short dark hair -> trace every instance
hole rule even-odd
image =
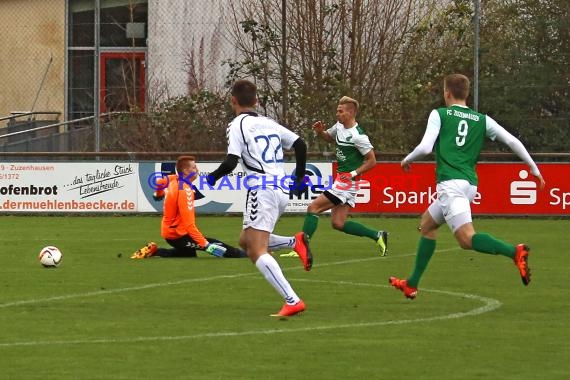
[[[176,171],[179,173],[181,173],[186,166],[189,161],[196,161],[196,160],[195,156],[187,155],[185,156],[180,156],[177,158],[176,165]]]
[[[470,83],[469,79],[465,75],[459,74],[449,74],[444,79],[444,85],[446,89],[450,91],[451,95],[456,99],[461,100],[465,100],[468,98],[470,89]]]
[[[248,80],[242,79],[237,81],[232,85],[231,95],[235,97],[239,106],[246,107],[253,107],[257,102],[257,89],[255,84]]]

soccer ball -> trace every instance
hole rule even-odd
[[[41,263],[44,267],[57,267],[61,263],[62,259],[62,253],[57,247],[53,246],[45,246],[40,252],[38,258]]]

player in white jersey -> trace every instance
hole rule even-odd
[[[356,116],[358,109],[358,101],[344,95],[339,101],[337,108],[337,123],[327,130],[321,121],[314,123],[313,128],[319,137],[328,142],[334,142],[336,146],[336,158],[338,165],[337,171],[338,175],[330,189],[324,192],[311,202],[307,209],[303,229],[306,236],[311,239],[316,231],[320,214],[331,209],[331,223],[334,228],[347,234],[369,238],[375,241],[379,248],[379,253],[383,256],[387,254],[388,232],[374,229],[353,220],[346,220],[351,208],[355,206],[355,200],[361,175],[370,170],[376,165],[376,159],[373,147],[364,131],[357,123]]]
[[[230,123],[227,131],[228,145],[227,157],[217,169],[208,176],[208,183],[213,186],[218,179],[232,172],[240,158],[246,175],[245,182],[248,189],[243,217],[243,227],[239,242],[251,260],[262,273],[267,280],[285,300],[285,304],[280,311],[272,316],[292,316],[305,310],[305,304],[294,291],[282,272],[278,263],[268,252],[268,245],[278,237],[271,234],[278,219],[283,212],[289,200],[289,187],[283,164],[284,158],[283,149],[294,149],[296,158],[295,191],[299,191],[305,174],[306,158],[306,144],[299,136],[268,117],[261,116],[254,111],[257,102],[256,85],[248,80],[238,80],[233,85],[231,95],[231,105],[237,117]],[[301,249],[296,249],[307,271],[311,269],[312,257],[304,233],[300,232],[295,236]]]

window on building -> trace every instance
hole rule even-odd
[[[69,7],[69,25],[68,42],[70,47],[93,47],[95,44],[95,0],[70,0]]]
[[[128,47],[146,47],[148,0],[139,1],[129,0],[101,0],[100,21],[101,19],[100,29],[101,47],[117,47],[121,46]]]
[[[69,85],[68,98],[68,119],[74,119],[81,118],[94,115],[94,102],[95,98],[94,81],[94,51],[84,50],[73,50],[69,52],[68,67],[68,81]]]
[[[99,110],[128,111],[134,109],[144,110],[145,88],[145,77],[144,66],[147,42],[148,0],[68,0],[68,60],[67,119],[74,119],[94,115],[96,100],[102,101]],[[96,72],[98,66],[100,72]]]

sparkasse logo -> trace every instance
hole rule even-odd
[[[519,175],[520,180],[513,181],[510,186],[510,200],[511,204],[516,205],[533,205],[537,203],[537,184],[533,181],[526,180],[529,175],[528,171],[523,169],[524,170],[520,170]]]

